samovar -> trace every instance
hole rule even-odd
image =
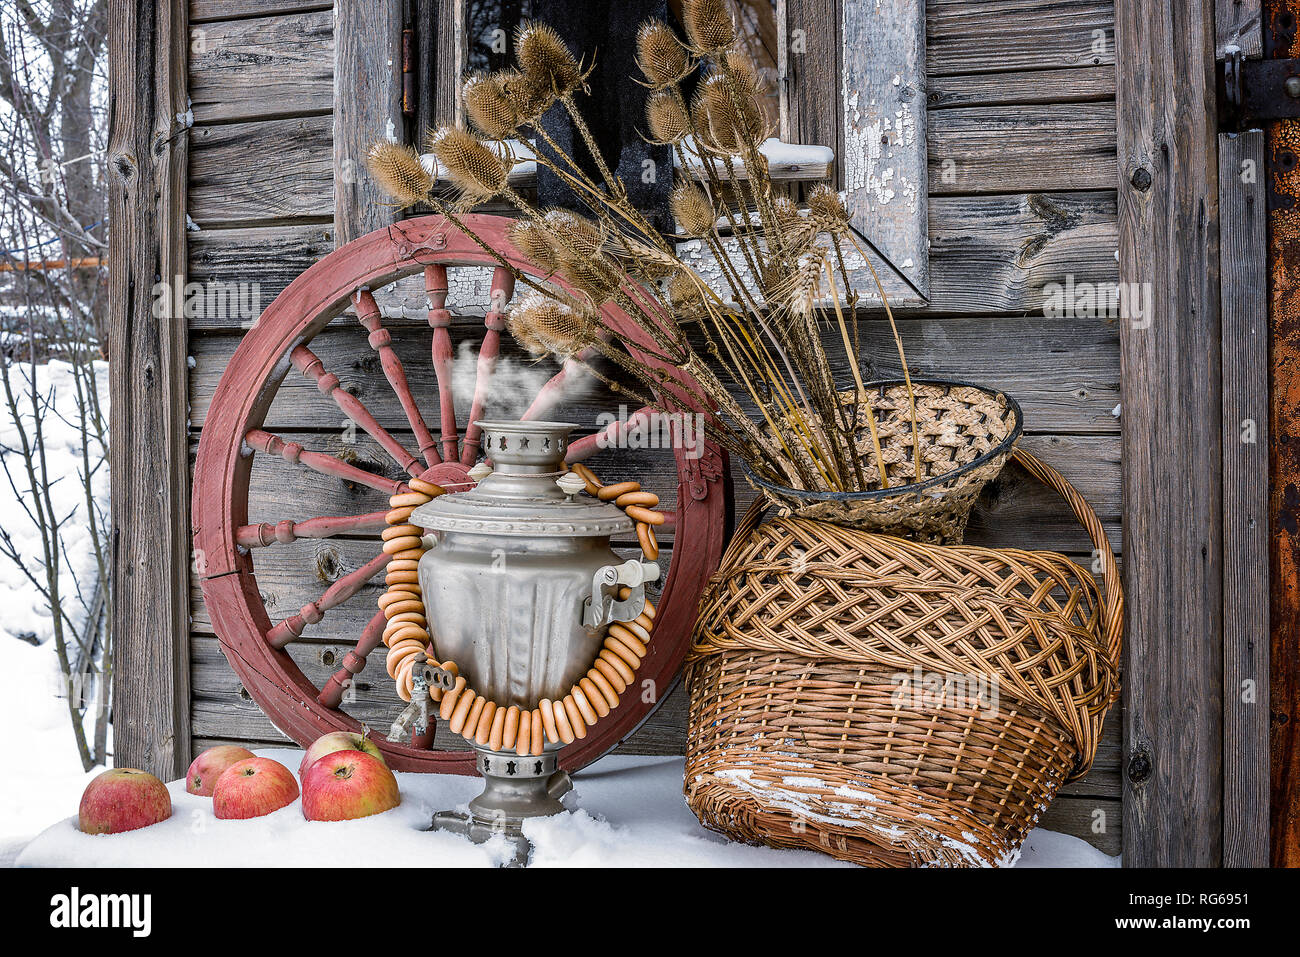
[[[487,467],[477,467],[478,484],[468,491],[438,497],[416,509],[409,520],[427,531],[418,572],[433,653],[439,661],[453,661],[474,687],[503,709],[515,705],[526,713],[542,699],[560,700],[586,673],[602,647],[609,623],[635,620],[645,607],[645,583],[659,579],[657,563],[621,559],[610,547],[611,536],[632,533],[634,525],[619,507],[587,495],[582,479],[563,468],[570,434],[577,426],[567,423],[524,421],[481,421]],[[448,810],[434,816],[433,828],[458,832],[479,843],[502,833],[517,846],[515,863],[524,863],[530,849],[522,834],[523,820],[564,811],[559,798],[569,787],[567,775],[557,769],[558,744],[548,744],[542,754],[523,758],[511,751],[495,751],[471,741],[486,788],[469,804],[469,815]],[[453,676],[426,667],[424,678],[445,686]]]

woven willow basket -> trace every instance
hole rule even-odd
[[[961,543],[970,512],[985,484],[1000,473],[1022,430],[1022,416],[1018,404],[1005,394],[965,383],[913,379],[912,386],[917,421],[915,434],[906,384],[900,381],[871,382],[860,395],[855,388],[840,392],[841,405],[856,418],[855,446],[862,463],[866,487],[879,484],[879,472],[866,412],[871,407],[889,486],[861,492],[831,492],[782,487],[751,475],[750,480],[784,514],[903,535],[914,540],[942,544]],[[919,479],[914,447],[921,447]]]
[[[789,516],[760,523],[761,501],[747,513],[705,594],[688,661],[690,706],[685,786],[688,802],[702,823],[738,841],[820,849],[840,859],[876,865],[994,865],[1008,862],[1062,784],[1088,772],[1106,712],[1118,695],[1123,600],[1117,567],[1096,513],[1057,471],[1019,449],[1014,456],[1035,477],[1064,496],[1101,556],[1104,595],[1088,572],[1057,553],[924,544]]]

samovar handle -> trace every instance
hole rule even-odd
[[[645,583],[657,581],[661,572],[657,563],[633,559],[618,565],[606,565],[597,570],[593,577],[592,593],[584,602],[583,624],[593,629],[615,622],[632,621],[641,614],[645,606]],[[605,588],[615,588],[621,585],[629,586],[631,592],[627,598],[621,601],[605,593]]]

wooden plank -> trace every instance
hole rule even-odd
[[[307,219],[323,222],[333,216],[331,151],[333,118],[326,115],[243,123],[234,123],[195,127],[191,132],[189,216],[199,227],[244,226],[256,222],[261,226]]]
[[[996,106],[1084,102],[1114,99],[1116,71],[1112,65],[1025,71],[1011,73],[941,76],[929,76],[927,103],[930,110],[967,106]]]
[[[292,15],[202,24],[191,28],[190,95],[196,123],[237,120],[247,121],[310,112],[329,112],[333,106],[334,17],[330,8]]]
[[[1006,391],[1019,401],[1032,430],[1046,432],[1117,432],[1120,425],[1113,412],[1120,401],[1118,331],[1106,321],[1079,322],[1044,319],[1040,316],[1023,318],[905,319],[898,322],[913,374],[980,382]],[[321,332],[311,346],[342,381],[384,423],[402,422],[402,411],[380,372],[356,322]],[[296,374],[286,378],[266,418],[268,429],[335,424],[342,418],[311,382]],[[196,363],[191,373],[191,424],[200,429],[206,420],[214,388],[239,341],[236,335],[196,336],[190,346]],[[437,395],[429,356],[429,329],[391,324],[394,347],[402,358],[416,397]],[[899,373],[892,337],[886,323],[869,319],[862,326],[869,376],[890,377]]]
[[[364,159],[371,145],[384,138],[406,141],[401,106],[401,34],[403,23],[402,0],[335,0],[335,32],[333,164],[333,186],[335,241],[338,247],[394,220],[395,210],[367,172]]]
[[[1071,275],[1074,290],[1117,281],[1115,192],[1094,192],[969,196],[935,196],[930,202],[931,312],[969,314],[1041,312],[1047,297]],[[260,303],[265,307],[293,279],[332,248],[329,225],[283,225],[195,231],[190,233],[192,277],[199,282],[259,282]],[[215,315],[192,317],[190,328],[217,331],[240,328],[242,323]],[[417,290],[417,305],[423,306],[423,293]]]
[[[926,0],[928,73],[932,77],[966,73],[984,73],[1108,64],[1115,63],[1112,0],[984,0],[976,5],[969,0]]]
[[[1060,796],[1040,817],[1038,826],[1048,830],[1073,835],[1086,841],[1104,853],[1112,857],[1121,854],[1124,826],[1121,801],[1114,799]]]
[[[333,3],[319,0],[190,0],[190,23],[290,14],[330,9]]]
[[[1263,54],[1261,7],[1260,0],[1215,0],[1216,58],[1223,59],[1230,51],[1238,50],[1248,59],[1260,58]]]
[[[1269,683],[1268,396],[1267,262],[1263,132],[1254,131],[1235,136],[1219,135],[1219,181],[1223,390],[1222,406],[1223,424],[1224,695],[1224,867],[1267,867],[1269,862],[1268,816],[1262,812],[1269,802]]]
[[[434,120],[437,125],[458,125],[461,119],[462,109],[459,97],[460,82],[467,57],[467,41],[464,28],[465,19],[464,0],[420,0],[433,6],[436,12],[436,33],[434,39],[436,46],[434,57],[436,73]]]
[[[843,121],[829,105],[840,103],[842,45],[836,40],[836,32],[825,25],[840,23],[840,0],[784,0],[785,14],[779,21],[781,36],[778,64],[782,118],[781,139],[791,142],[830,146],[837,157],[843,155]],[[843,186],[842,170],[836,169],[836,187]]]
[[[930,113],[928,158],[931,194],[1002,192],[1113,188],[1116,178],[1115,108],[1111,102],[985,107],[961,107]]]
[[[840,106],[843,129],[840,140],[841,179],[856,228],[869,237],[886,260],[891,271],[903,276],[922,299],[929,297],[930,276],[928,244],[927,131],[924,3],[915,0],[898,0],[884,5],[866,0],[841,0]]]
[[[1129,866],[1219,866],[1223,860],[1223,713],[1222,386],[1218,262],[1215,106],[1213,70],[1214,30],[1206,0],[1117,1],[1120,254],[1120,282],[1150,285],[1153,314],[1147,323],[1122,322],[1123,438],[1127,612],[1125,691],[1127,788],[1125,797],[1124,858]]]
[[[1114,311],[1088,311],[1089,295],[1097,302],[1111,302],[1110,293],[1117,288],[1117,229],[1115,193],[1103,192],[1010,194],[999,196],[933,196],[930,201],[931,312],[981,315],[993,311],[1042,314],[1049,301],[1065,303],[1067,291],[1077,321],[1115,319]]]
[[[115,765],[145,769],[169,781],[183,773],[189,762],[189,664],[186,644],[189,566],[186,370],[186,326],[172,311],[170,296],[155,314],[158,281],[184,286],[187,140],[181,118],[186,110],[187,23],[184,0],[113,0],[109,12],[110,136],[108,159],[110,234],[108,330],[112,439],[110,450],[113,540],[111,629],[113,636]]]

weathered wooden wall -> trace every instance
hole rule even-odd
[[[1019,399],[1027,416],[1025,445],[1061,469],[1094,503],[1118,549],[1120,542],[1119,342],[1115,322],[1104,318],[1046,318],[1043,309],[1047,284],[1113,282],[1117,277],[1115,62],[1112,5],[1104,0],[928,0],[927,19],[930,196],[929,209],[931,304],[906,314],[901,324],[913,372],[976,381],[1003,388]],[[303,269],[335,246],[333,16],[331,4],[300,0],[192,0],[190,86],[194,115],[190,146],[188,262],[191,281],[258,282],[263,306]],[[215,741],[278,742],[285,740],[245,694],[222,657],[197,590],[191,600],[192,743],[196,749]],[[1059,503],[1011,472],[991,488],[972,525],[971,541],[1058,549],[1090,562],[1089,544]],[[1120,850],[1119,713],[1112,716],[1094,772],[1068,789],[1044,818],[1044,825],[1080,835],[1112,855]],[[297,543],[258,563],[259,581],[273,617],[295,610],[361,559],[359,542]],[[239,317],[198,316],[190,321],[190,438],[192,455],[213,390],[243,331]],[[356,324],[340,320],[312,345],[376,414],[398,412]],[[311,447],[344,451],[339,412],[307,382],[289,378],[267,421],[277,433],[309,437]],[[364,621],[364,600],[331,621],[291,648],[307,675],[324,681]],[[256,463],[251,521],[307,517],[294,510],[304,492],[271,464]],[[634,751],[681,752],[684,702],[679,692],[627,746]],[[380,660],[363,672],[355,713],[379,726],[390,720],[397,702]],[[407,362],[417,394],[430,395],[427,325],[394,322],[395,347]],[[335,487],[336,514],[378,507],[367,493]],[[594,463],[609,475],[652,468],[654,459],[621,457]],[[386,461],[363,434],[346,452],[376,463]],[[889,353],[880,324],[868,318],[864,332]],[[751,496],[737,475],[738,508]],[[573,411],[594,417],[596,398]],[[897,371],[886,357],[876,371]]]

